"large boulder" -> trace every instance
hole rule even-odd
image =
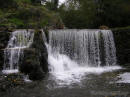
[[[42,38],[43,38],[42,36],[42,32],[40,31],[36,31],[34,37],[34,41],[31,47],[27,49],[24,49],[24,56],[22,58],[20,66],[20,71],[30,76],[28,77],[32,80],[39,80],[43,78],[46,72],[47,74],[48,70],[48,64],[47,60],[48,56],[46,47],[44,42]]]

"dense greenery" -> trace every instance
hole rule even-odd
[[[63,23],[62,22],[58,14],[52,11],[50,11],[44,7],[44,6],[40,4],[40,0],[0,0],[0,26],[4,26],[16,28],[42,28],[46,26],[52,27],[54,28],[59,26]]]
[[[53,26],[53,28],[63,28],[62,21],[65,25],[66,27],[71,28],[99,28],[99,26],[104,25],[105,25],[112,28],[117,27],[122,27],[129,26],[130,24],[130,1],[128,0],[66,0],[66,2],[58,7],[58,4],[59,0],[51,0],[51,2],[44,0],[42,1],[47,1],[45,5],[41,5],[40,2],[42,0],[0,0],[0,26],[7,26],[17,28],[41,28],[44,26]],[[60,17],[63,19],[61,21]]]
[[[59,11],[64,23],[65,23],[66,27],[71,28],[97,28],[102,25],[105,25],[113,28],[114,27],[124,27],[130,25],[130,5],[130,0],[66,0],[68,1],[64,4],[60,6]]]

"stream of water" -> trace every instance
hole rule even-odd
[[[19,60],[21,56],[22,58],[23,53],[23,49],[27,48],[33,43],[34,31],[30,30],[17,30],[13,32],[12,31],[10,38],[10,39],[6,48],[4,51],[4,62],[3,73],[7,73],[5,74],[12,73],[17,73],[19,68]]]
[[[84,75],[92,73],[93,74],[100,74],[105,72],[109,72],[122,68],[119,66],[117,66],[116,51],[113,35],[113,33],[109,30],[91,30],[87,29],[82,30],[72,29],[69,29],[65,30],[51,30],[49,33],[49,44],[47,44],[48,52],[48,61],[50,65],[49,67],[50,71],[50,73],[56,77],[58,85],[59,84],[68,84],[68,85],[74,82],[80,82],[80,81]]]

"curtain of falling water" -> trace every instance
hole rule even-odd
[[[34,34],[33,32],[35,31],[29,30],[17,30],[11,33],[12,34],[9,41],[7,46],[4,52],[5,57],[3,58],[5,59],[4,66],[4,70],[14,70],[18,69],[19,61],[20,56],[23,54],[23,49],[26,48],[27,48],[32,44],[33,40]]]
[[[65,61],[63,57],[64,56],[66,56],[70,58],[70,60],[74,61],[79,66],[87,66],[94,67],[99,66],[97,67],[103,66],[107,66],[116,65],[116,52],[113,35],[112,31],[108,30],[86,30],[88,29],[82,30],[71,29],[67,29],[65,30],[50,30],[49,33],[49,44],[48,53],[50,53],[52,57],[53,57],[57,60],[59,60],[59,55],[63,55],[62,56],[61,60]],[[59,65],[52,65],[53,69]],[[66,61],[64,64],[60,64],[63,65],[67,64],[67,62]],[[62,66],[63,68],[66,66]],[[73,68],[75,67],[70,67]],[[54,64],[53,62],[52,64]],[[70,63],[69,65],[71,65]]]

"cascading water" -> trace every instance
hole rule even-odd
[[[50,65],[49,67],[51,72],[57,77],[57,79],[64,81],[65,81],[66,78],[67,83],[70,78],[70,81],[76,81],[76,79],[80,79],[81,76],[86,72],[94,72],[99,73],[116,69],[120,69],[121,68],[115,65],[117,64],[116,57],[116,52],[113,35],[112,31],[108,30],[75,30],[77,29],[73,30],[72,29],[68,30],[50,30],[49,33],[48,55],[48,61]]]
[[[9,41],[7,46],[5,50],[4,51],[4,58],[5,60],[4,64],[4,68],[3,73],[11,73],[18,72],[19,65],[19,61],[20,57],[23,53],[23,49],[27,48],[32,44],[33,40],[34,34],[32,30],[17,30],[13,32],[12,33],[12,34]]]

